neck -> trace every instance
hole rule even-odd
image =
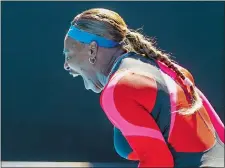
[[[116,51],[115,54],[113,54],[110,60],[106,66],[105,69],[105,71],[103,71],[105,76],[108,76],[111,71],[113,66],[119,57],[125,53],[123,50],[118,50],[120,51]]]
[[[108,81],[107,82],[107,77],[109,76],[113,66],[119,57],[125,53],[125,51],[123,49],[119,48],[117,49],[116,49],[114,53],[111,54],[110,58],[102,67],[101,71],[99,75],[100,79],[99,80],[103,86],[104,87]]]

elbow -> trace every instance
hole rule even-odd
[[[114,148],[117,154],[121,157],[125,159],[127,159],[128,154],[127,151],[123,150],[120,148],[119,148],[115,145],[114,144]]]
[[[136,161],[140,160],[139,159],[137,154],[135,154],[137,153],[131,150],[133,149],[128,148],[130,149],[122,148],[118,148],[118,146],[114,145],[115,150],[118,155],[123,158],[127,160]]]

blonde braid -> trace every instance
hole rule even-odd
[[[200,97],[198,94],[196,89],[194,85],[190,80],[190,79],[185,76],[175,65],[172,60],[171,60],[167,54],[163,53],[155,47],[153,45],[150,39],[149,39],[145,37],[141,34],[137,32],[129,30],[128,31],[125,40],[124,39],[125,44],[124,48],[128,50],[129,51],[135,51],[135,52],[147,57],[152,58],[159,61],[163,63],[169,68],[174,71],[177,75],[182,80],[185,85],[190,87],[191,103],[191,107],[189,108],[183,108],[178,110],[177,112],[183,115],[190,115],[194,113],[199,110],[202,106],[202,102]]]

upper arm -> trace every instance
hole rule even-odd
[[[153,108],[156,100],[157,92],[157,86],[156,82],[152,77],[148,77],[140,75],[133,73],[129,73],[124,76],[122,75],[114,79],[113,85],[109,86],[106,90],[102,97],[104,100],[102,104],[104,110],[111,121],[122,133],[131,147],[136,153],[140,161],[140,166],[169,166],[173,165],[173,161],[172,156],[165,141],[161,132],[158,126],[153,117],[149,114]],[[108,102],[108,104],[104,103]]]

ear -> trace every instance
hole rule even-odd
[[[96,57],[98,49],[98,46],[96,42],[94,41],[93,41],[89,44],[89,48],[88,55],[91,57]]]

